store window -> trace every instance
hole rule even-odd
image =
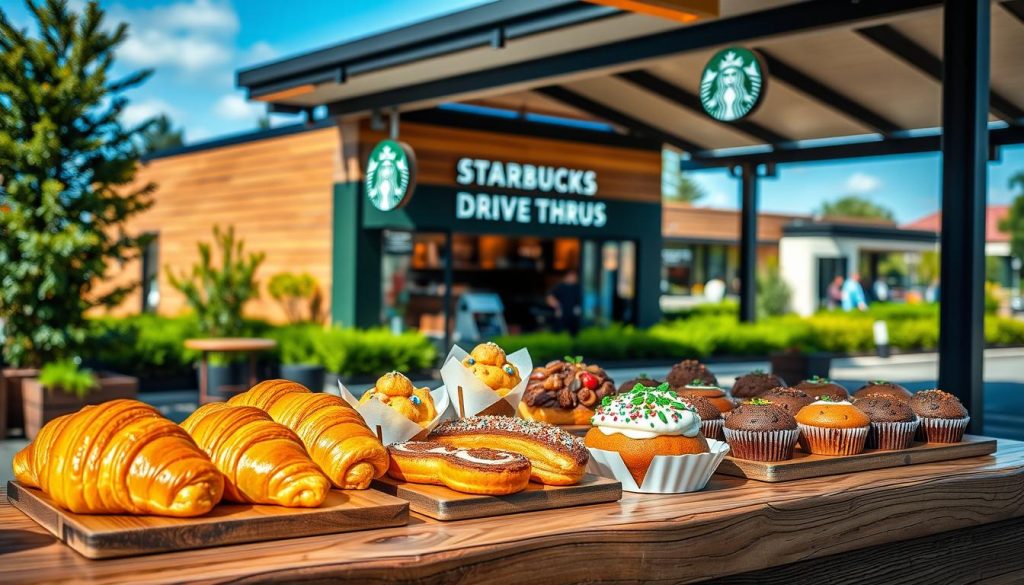
[[[156,313],[160,302],[159,277],[159,235],[151,232],[150,239],[145,247],[141,256],[141,309],[143,313]]]

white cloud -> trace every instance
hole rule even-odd
[[[213,137],[215,135],[208,128],[201,126],[186,128],[185,131],[185,143],[190,144],[200,142]]]
[[[863,194],[875,191],[882,186],[882,182],[878,177],[861,172],[854,172],[847,180],[845,184],[846,191],[858,194]]]
[[[248,102],[241,95],[235,94],[230,94],[222,97],[217,101],[214,110],[217,115],[230,120],[235,120],[256,119],[265,112],[263,105],[259,103]]]
[[[136,66],[143,67],[152,67],[169,66],[191,73],[212,69],[229,64],[231,59],[231,48],[218,41],[193,35],[178,36],[156,29],[148,29],[136,33],[127,39],[120,48],[118,54],[120,58]]]
[[[118,6],[111,9],[109,22],[127,22],[129,26],[129,37],[118,51],[118,57],[131,65],[142,67],[172,67],[187,73],[205,72],[230,65],[235,55],[234,40],[239,28],[238,18],[230,4],[203,0],[190,0],[150,9],[128,9]]]
[[[154,98],[130,103],[121,113],[121,119],[124,124],[131,126],[140,124],[160,114],[166,114],[173,119],[177,117],[178,112],[174,107],[162,100]]]
[[[263,63],[271,60],[277,57],[278,53],[276,49],[266,41],[258,41],[248,48],[239,61],[239,65],[243,67]]]
[[[735,208],[737,205],[737,195],[734,193],[730,194],[719,190],[710,190],[704,197],[697,201],[697,205],[704,207],[717,208]]]

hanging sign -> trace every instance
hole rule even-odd
[[[704,111],[714,119],[724,122],[730,122],[742,119],[753,112],[761,102],[764,94],[766,79],[766,69],[760,57],[753,51],[740,47],[729,47],[718,52],[710,59],[704,68],[700,83],[700,98]]]
[[[367,161],[365,177],[365,188],[367,197],[373,206],[382,211],[390,211],[404,206],[410,200],[415,188],[416,161],[414,152],[410,146],[402,142],[387,139],[379,142],[372,151]]]

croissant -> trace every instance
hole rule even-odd
[[[232,398],[227,403],[234,406],[254,406],[267,412],[273,420],[293,430],[303,441],[313,461],[317,463],[334,485],[342,489],[366,489],[372,480],[382,476],[387,470],[389,463],[387,451],[366,425],[359,413],[340,397],[323,393],[313,393],[300,384],[284,380],[267,380]]]
[[[257,408],[245,406],[230,406],[223,402],[204,405],[187,418],[181,425],[211,458],[217,467],[226,477],[224,496],[226,500],[242,503],[271,504],[289,507],[317,507],[324,501],[331,486],[329,480],[309,457],[300,439],[291,429],[273,421],[267,413]]]
[[[76,513],[101,514],[149,514],[179,517],[197,516],[209,511],[220,501],[224,487],[223,475],[183,429],[164,417],[152,406],[133,400],[120,399],[83,408],[75,413],[58,417],[45,425],[33,442],[16,454],[13,464],[16,479],[27,486],[41,488],[60,506]]]

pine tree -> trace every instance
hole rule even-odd
[[[182,128],[175,129],[171,120],[166,114],[161,114],[152,119],[149,125],[142,133],[141,137],[143,150],[147,154],[163,150],[180,147],[184,144]]]
[[[0,9],[0,290],[0,319],[4,319],[4,354],[10,365],[37,366],[75,354],[84,342],[88,324],[84,313],[94,306],[118,304],[134,286],[121,286],[101,293],[96,289],[111,264],[135,258],[146,239],[125,233],[124,221],[149,207],[153,184],[132,185],[137,168],[139,135],[146,125],[126,129],[118,120],[128,101],[122,93],[144,82],[151,72],[142,70],[120,79],[109,79],[116,47],[126,39],[127,26],[121,23],[111,31],[103,24],[103,13],[94,0],[80,14],[69,9],[66,0],[47,0],[44,4],[28,0],[27,5],[35,20],[36,31],[17,30]]]

